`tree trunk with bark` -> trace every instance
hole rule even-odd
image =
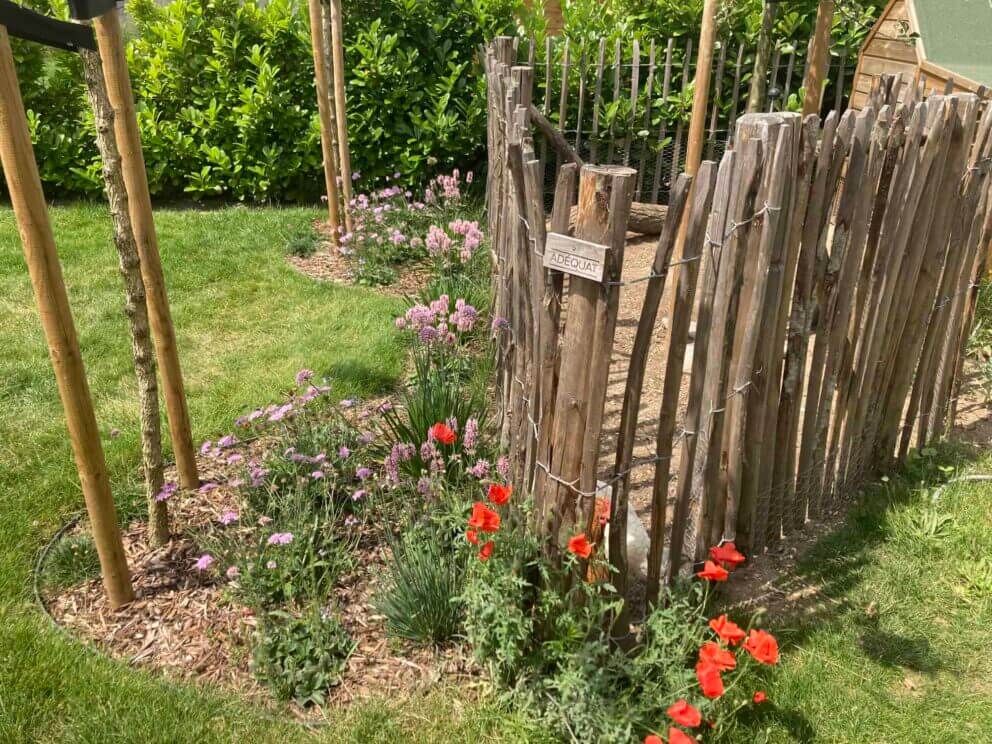
[[[170,535],[166,502],[156,500],[164,484],[160,420],[154,349],[150,333],[144,282],[141,275],[139,255],[130,217],[120,155],[114,133],[114,113],[109,99],[98,52],[80,50],[89,99],[95,118],[98,148],[102,159],[102,170],[113,223],[113,238],[118,254],[125,295],[125,314],[128,319],[131,333],[133,361],[138,385],[140,411],[141,445],[149,514],[148,535],[151,544],[160,545],[168,541]]]

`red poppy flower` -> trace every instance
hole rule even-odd
[[[466,530],[466,539],[469,543],[474,545],[478,545],[479,541],[478,535],[477,531],[473,529]]]
[[[584,559],[588,559],[592,552],[593,547],[586,537],[585,533],[579,533],[568,540],[568,550],[577,556]]]
[[[488,497],[491,502],[496,505],[502,505],[508,502],[512,493],[512,486],[494,483],[489,486],[488,493]]]
[[[779,655],[777,640],[770,634],[761,630],[751,630],[748,638],[744,643],[744,647],[755,659],[761,663],[771,665],[777,664]]]
[[[500,523],[500,516],[494,511],[490,509],[482,502],[474,502],[473,509],[471,517],[468,522],[469,527],[480,530],[484,532],[495,532],[499,529]]]
[[[643,744],[664,744],[664,743],[660,736],[654,734],[650,734],[645,737]]]
[[[754,693],[753,700],[755,704],[760,704],[766,702],[768,699],[766,693],[760,690]]]
[[[431,438],[445,445],[451,445],[456,441],[457,435],[450,427],[443,423],[439,422],[432,425],[429,431]]]
[[[696,673],[702,692],[707,698],[712,699],[718,698],[724,694],[724,687],[719,669],[715,664],[705,661],[699,661],[696,666]]]
[[[726,569],[712,561],[706,560],[703,570],[699,571],[696,575],[701,578],[718,582],[726,581],[729,575]]]
[[[746,638],[746,633],[735,623],[727,618],[725,614],[710,620],[709,627],[725,642],[731,645],[736,645]]]
[[[727,542],[722,545],[709,548],[709,553],[712,559],[727,568],[731,570],[746,560],[745,556],[736,549],[735,543],[731,542]]]
[[[681,699],[668,708],[667,713],[670,718],[676,723],[689,728],[694,728],[700,725],[701,721],[701,715],[699,711],[685,700]]]
[[[478,554],[478,558],[483,562],[489,559],[493,552],[494,548],[494,543],[491,539],[483,545]]]
[[[699,661],[711,663],[718,668],[720,672],[732,670],[736,667],[736,660],[733,653],[714,642],[705,642],[701,647],[699,653]]]
[[[669,744],[696,744],[696,739],[690,736],[679,729],[674,727],[670,727],[668,732]]]

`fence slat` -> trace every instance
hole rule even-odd
[[[648,70],[645,89],[646,95],[646,102],[642,129],[643,137],[639,131],[638,135],[641,142],[641,148],[635,197],[638,201],[642,199],[645,170],[647,160],[649,131],[651,126],[651,117],[653,106],[653,87],[656,69],[656,50],[655,39],[650,42]]]
[[[665,147],[665,140],[667,133],[667,118],[663,115],[659,124],[657,143],[658,151],[656,155],[651,198],[651,203],[657,203],[663,165],[663,155]],[[667,42],[662,95],[663,105],[667,105],[667,100],[669,96],[672,70],[672,64],[674,45],[674,38],[670,37]]]
[[[623,165],[629,165],[632,139],[632,126],[636,123],[640,68],[640,52],[639,41],[635,39],[632,46],[631,82],[630,91],[630,104],[631,112],[630,114],[631,126],[627,128],[627,132],[624,139],[623,154]]]
[[[599,125],[605,57],[605,39],[600,37],[598,45],[597,67],[593,106],[591,135],[590,140],[590,162],[597,162],[598,149],[599,145]]]

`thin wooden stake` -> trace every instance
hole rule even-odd
[[[351,232],[353,228],[350,206],[352,198],[352,174],[348,131],[345,83],[344,37],[342,4],[341,0],[329,0],[330,6],[332,57],[334,83],[335,117],[337,127],[338,155],[338,164],[341,176],[346,229]]]
[[[320,0],[308,0],[311,34],[311,42],[315,73],[315,84],[321,128],[321,141],[328,210],[328,221],[333,245],[337,246],[339,239],[339,202],[337,184],[337,173],[332,136],[332,127],[328,86],[323,45],[323,19]]]
[[[101,566],[103,584],[112,608],[117,608],[134,598],[97,423],[35,159],[26,116],[17,80],[13,56],[6,28],[0,25],[0,157],[23,247],[65,414],[80,481]]]

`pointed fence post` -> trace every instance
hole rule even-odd
[[[102,579],[111,607],[115,608],[132,600],[134,596],[111,491],[107,469],[90,393],[30,138],[26,116],[17,81],[12,52],[6,28],[0,25],[0,158],[18,225],[25,255],[63,406],[81,485],[101,566]]]

